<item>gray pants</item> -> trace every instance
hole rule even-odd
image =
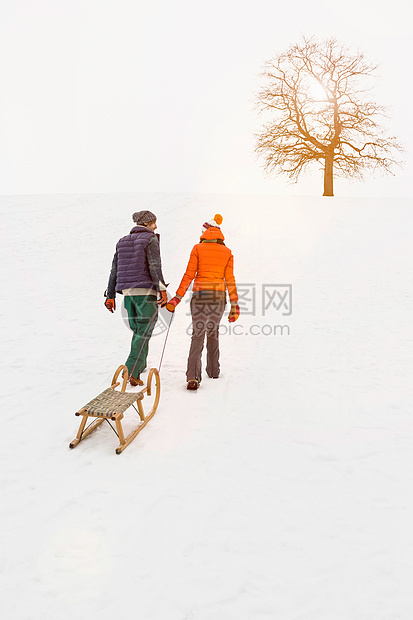
[[[218,377],[220,372],[219,355],[219,324],[224,312],[226,301],[225,292],[215,291],[200,291],[194,293],[190,303],[192,319],[192,335],[190,348],[188,357],[186,377],[188,381],[196,379],[200,382],[202,378],[202,364],[201,359],[204,345],[205,333],[207,338],[207,358],[206,371],[209,377]]]

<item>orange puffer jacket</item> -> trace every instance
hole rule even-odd
[[[183,297],[193,279],[194,280],[193,291],[210,290],[224,291],[227,288],[229,296],[231,302],[236,302],[238,298],[235,279],[233,271],[233,256],[231,250],[224,245],[224,236],[219,228],[215,227],[209,227],[202,235],[199,243],[194,246],[191,252],[187,268],[176,294]]]

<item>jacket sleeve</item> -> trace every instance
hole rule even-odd
[[[198,268],[198,254],[196,246],[194,246],[191,252],[186,271],[176,292],[176,296],[183,297],[194,278],[197,272]]]
[[[234,303],[238,301],[238,297],[235,279],[233,271],[233,265],[234,261],[232,253],[228,261],[225,269],[224,276],[225,281],[231,303]]]
[[[159,240],[157,236],[153,235],[150,240],[146,249],[146,253],[148,262],[149,270],[154,286],[157,292],[162,290],[166,290],[166,286],[162,270],[160,251]]]
[[[116,295],[116,288],[117,270],[118,256],[116,251],[113,259],[107,288],[105,292],[105,296],[110,299],[115,299]]]

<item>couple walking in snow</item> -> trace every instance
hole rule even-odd
[[[142,385],[140,374],[145,368],[149,342],[156,320],[159,305],[173,313],[193,281],[193,290],[190,304],[192,320],[192,334],[186,373],[188,390],[197,390],[202,378],[202,353],[206,336],[207,359],[206,370],[209,377],[217,378],[220,372],[219,355],[219,325],[225,309],[227,291],[229,296],[231,307],[228,317],[229,322],[237,320],[239,313],[238,299],[233,267],[233,254],[225,244],[221,228],[222,216],[218,214],[211,220],[203,224],[200,240],[192,249],[186,271],[174,297],[168,301],[166,290],[167,286],[163,277],[159,241],[159,235],[155,233],[157,218],[152,212],[145,210],[133,214],[134,227],[129,234],[119,240],[113,260],[107,288],[105,306],[114,313],[116,292],[123,294],[129,323],[133,333],[130,353],[126,363],[130,376],[131,386]]]

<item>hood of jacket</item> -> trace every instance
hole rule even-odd
[[[203,241],[203,240],[210,241],[217,239],[224,241],[225,238],[223,234],[219,228],[215,227],[208,227],[205,232],[201,235],[200,240]]]

